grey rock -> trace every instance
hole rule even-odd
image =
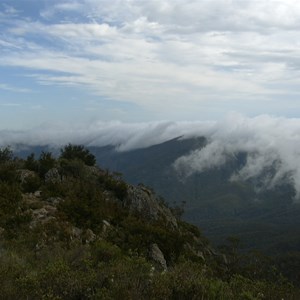
[[[47,210],[43,207],[42,208],[33,210],[32,214],[35,219],[42,219],[46,217],[48,213],[47,214]]]
[[[80,239],[82,234],[82,230],[81,229],[76,227],[72,227],[71,232],[71,239]]]
[[[34,192],[33,195],[38,198],[40,198],[41,197],[41,193],[43,193],[39,190],[38,190]]]
[[[45,175],[45,180],[46,182],[57,183],[61,182],[61,176],[57,168],[53,168],[49,170]]]
[[[46,202],[50,203],[48,204],[56,205],[63,201],[63,199],[59,197],[50,197],[46,199]]]
[[[109,222],[105,220],[103,220],[103,224],[108,227],[111,226]]]
[[[101,222],[103,222],[102,231],[102,235],[105,235],[108,231],[110,229],[111,225],[108,221],[104,220]]]
[[[157,196],[153,192],[146,188],[138,186],[139,187],[132,186],[128,186],[128,192],[127,196],[124,201],[124,205],[129,208],[130,212],[138,212],[146,220],[151,221],[155,220],[164,219],[171,227],[176,228],[178,227],[176,218],[175,217],[170,210],[170,209],[160,204]]]
[[[50,221],[55,219],[56,207],[50,206],[51,205],[46,205],[41,208],[32,210],[32,219],[31,224],[30,224],[32,228],[36,226],[38,224],[44,224]]]
[[[33,171],[25,169],[22,169],[18,170],[19,177],[22,184],[25,183],[27,178],[31,177],[35,177],[36,175],[37,174]]]
[[[162,269],[166,271],[167,269],[167,265],[166,261],[162,252],[156,243],[155,243],[151,245],[150,250],[150,256]]]
[[[98,176],[105,174],[105,171],[101,170],[102,169],[98,169],[100,168],[96,166],[85,166],[85,167],[89,172],[89,173],[93,175]]]
[[[96,240],[97,236],[96,235],[91,229],[87,229],[82,236],[82,237],[85,242],[86,243],[88,244]]]

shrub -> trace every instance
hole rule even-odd
[[[124,181],[117,179],[110,175],[106,175],[105,179],[104,180],[104,184],[105,188],[112,191],[115,195],[115,196],[121,200],[123,200],[127,195],[127,185]]]
[[[29,170],[37,172],[39,167],[39,165],[37,161],[35,159],[35,155],[36,154],[32,153],[26,158],[25,162],[24,167],[25,168]]]
[[[104,240],[100,240],[95,242],[92,246],[91,251],[93,260],[97,263],[102,262],[106,262],[106,263],[119,258],[123,255],[122,254],[121,249],[115,245],[108,242]]]
[[[13,153],[10,147],[8,146],[9,147],[1,148],[0,149],[0,163],[4,163],[12,160],[13,158]]]
[[[84,179],[87,175],[87,172],[86,172],[84,163],[81,160],[75,159],[70,160],[66,159],[61,159],[60,162],[61,174],[64,176],[72,176],[76,178],[80,178]]]
[[[32,193],[38,190],[38,189],[41,185],[41,181],[39,176],[35,175],[33,176],[28,176],[24,181],[22,184],[22,188],[23,192],[28,193]]]
[[[53,157],[51,152],[45,152],[43,151],[40,156],[39,161],[39,170],[40,176],[44,176],[49,170],[55,166],[56,161],[54,157]]]
[[[4,182],[0,182],[0,213],[1,219],[7,215],[8,216],[15,213],[18,208],[20,203],[22,199],[22,195],[18,187],[18,186],[9,184]]]
[[[8,162],[0,164],[0,181],[5,182],[12,184],[17,182],[17,178],[18,178],[16,171],[16,167],[14,163],[15,162]]]
[[[60,158],[63,158],[69,160],[77,160],[75,159],[82,161],[87,165],[90,166],[94,166],[96,163],[96,159],[94,155],[90,153],[91,152],[82,145],[75,145],[69,144],[62,149],[61,148],[61,153]]]

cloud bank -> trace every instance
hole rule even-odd
[[[247,153],[247,157],[246,164],[238,171],[231,176],[231,180],[246,180],[258,177],[267,171],[263,184],[264,188],[273,188],[284,180],[294,185],[298,198],[300,195],[300,119],[295,119],[277,118],[266,115],[262,115],[254,118],[247,118],[238,114],[231,114],[225,119],[203,130],[203,135],[207,137],[208,143],[204,148],[194,151],[188,155],[178,158],[174,164],[177,171],[186,176],[224,165],[229,160],[234,158],[241,152]]]
[[[211,122],[169,122],[131,123],[125,123],[118,121],[113,121],[109,122],[95,122],[91,124],[78,125],[70,127],[67,123],[58,125],[48,124],[24,131],[18,131],[4,130],[0,131],[0,146],[10,145],[14,148],[18,148],[21,145],[35,146],[33,145],[49,145],[55,147],[59,147],[69,143],[83,144],[87,146],[102,146],[111,145],[116,146],[117,151],[126,151],[139,148],[143,148],[166,141],[173,138],[181,136],[197,136],[200,128],[210,126]]]
[[[207,122],[162,122],[140,123],[104,122],[96,122],[89,125],[73,127],[63,126],[52,126],[48,124],[29,131],[0,131],[0,146],[11,145],[16,148],[22,145],[49,145],[53,147],[60,147],[68,143],[84,144],[88,146],[99,146],[114,145],[118,151],[128,151],[133,149],[142,148],[161,143],[176,137],[187,138],[202,136],[206,137],[207,143],[205,147],[192,152],[185,156],[178,158],[174,163],[175,168],[182,176],[189,176],[196,172],[201,172],[213,168],[217,168],[223,165],[228,161],[235,158],[241,152],[247,153],[246,164],[238,171],[232,175],[231,180],[246,180],[257,177],[267,170],[274,169],[264,180],[265,187],[272,188],[283,180],[287,180],[294,185],[298,196],[300,195],[300,119],[277,118],[266,115],[250,118],[232,112],[221,121]]]

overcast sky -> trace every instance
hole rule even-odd
[[[300,1],[294,0],[248,0],[77,0],[1,0],[0,8],[0,129],[24,129],[52,123],[69,124],[117,120],[128,122],[143,122],[164,120],[177,121],[219,120],[232,111],[251,117],[263,114],[298,118],[300,114]]]

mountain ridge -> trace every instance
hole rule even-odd
[[[243,257],[237,254],[235,241],[231,240],[222,253],[214,249],[196,227],[181,220],[173,214],[177,211],[166,206],[157,195],[143,185],[133,186],[123,181],[119,174],[114,174],[90,164],[91,154],[82,147],[68,145],[62,150],[59,158],[54,158],[50,153],[42,152],[40,158],[36,159],[31,155],[25,160],[14,157],[8,148],[0,151],[0,242],[1,247],[0,264],[1,295],[6,299],[161,299],[241,299],[246,295],[250,299],[279,299],[294,299],[299,291],[281,279],[279,271],[269,273],[269,267],[262,259],[257,276],[258,267],[252,266],[252,261],[257,260],[256,256]],[[77,157],[65,154],[73,150]]]
[[[291,242],[286,242],[286,251],[299,251],[297,238],[299,227],[299,205],[292,202],[295,192],[292,186],[284,182],[279,186],[272,189],[262,189],[257,193],[257,187],[268,174],[246,181],[232,181],[231,177],[245,166],[248,154],[244,152],[239,153],[232,157],[223,165],[199,172],[194,173],[187,177],[183,177],[174,169],[174,162],[179,158],[205,147],[207,141],[204,137],[196,138],[182,138],[178,137],[146,148],[118,152],[116,146],[90,147],[90,151],[96,156],[98,164],[103,168],[122,173],[125,180],[135,185],[141,183],[153,189],[169,203],[181,206],[184,204],[184,219],[196,225],[217,245],[223,244],[230,232],[235,232],[240,239],[245,250],[256,248],[272,254],[285,252],[280,240],[286,240],[286,236],[291,236]],[[252,225],[259,229],[259,234],[250,235]],[[28,149],[27,155],[33,149]]]

